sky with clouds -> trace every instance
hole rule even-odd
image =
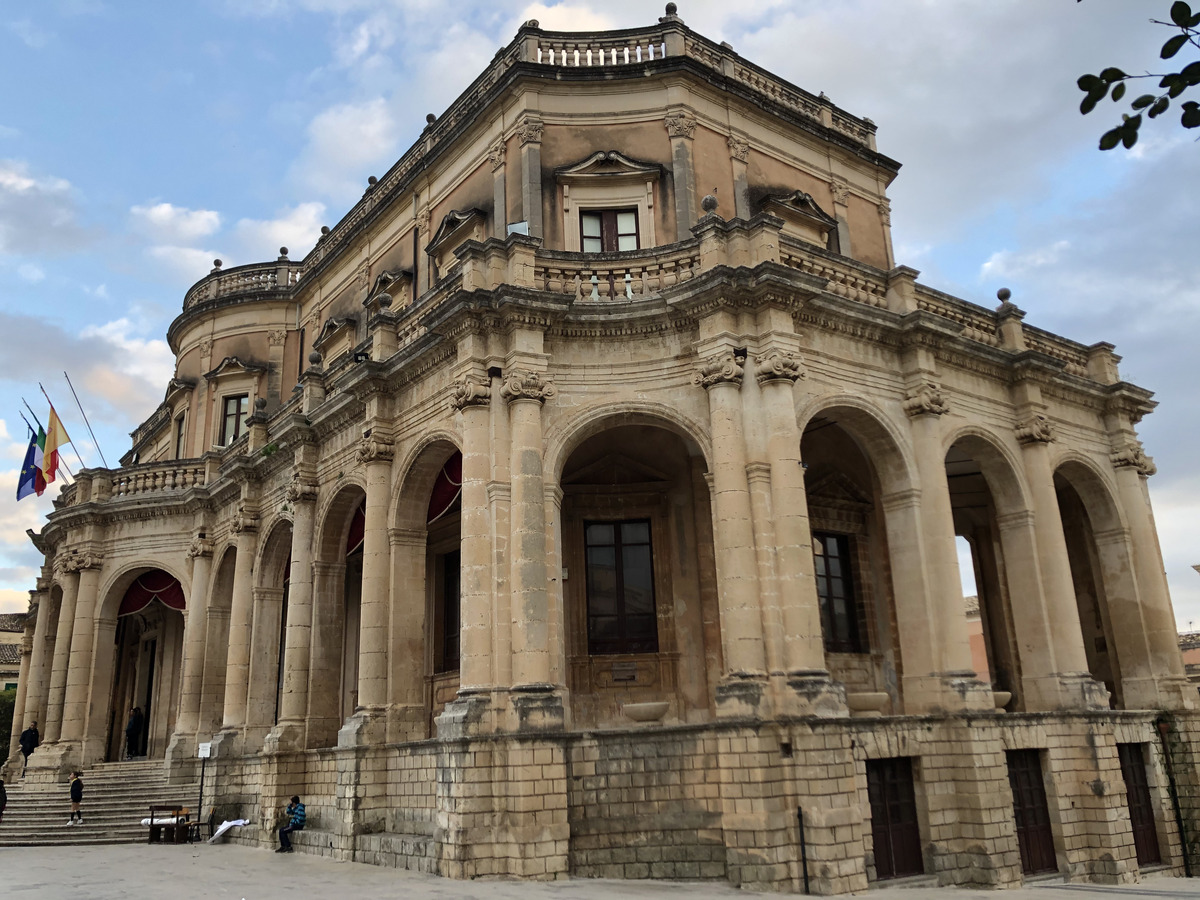
[[[69,370],[111,466],[129,447],[128,433],[160,402],[173,362],[163,336],[188,287],[221,258],[227,266],[274,258],[282,245],[297,259],[360,197],[368,175],[382,175],[419,134],[428,112],[440,113],[529,18],[551,29],[623,28],[653,24],[661,9],[631,0],[549,5],[491,0],[195,0],[186,4],[106,0],[44,0],[0,9],[0,240],[0,611],[23,610],[40,561],[24,531],[39,527],[55,488],[40,499],[12,500],[26,443],[21,396],[44,417],[38,382],[47,388],[88,466],[102,461],[71,400],[62,372]],[[793,82],[879,124],[878,149],[905,164],[890,190],[897,261],[921,270],[923,282],[976,302],[994,306],[996,289],[1007,285],[1030,323],[1084,342],[1117,343],[1124,377],[1157,392],[1160,407],[1139,429],[1160,473],[1149,482],[1180,628],[1200,623],[1198,439],[1200,292],[1195,275],[1200,149],[1174,114],[1144,126],[1135,152],[1096,150],[1098,136],[1119,120],[1119,108],[1107,102],[1089,117],[1079,116],[1076,77],[1113,64],[1131,72],[1159,71],[1158,48],[1169,35],[1149,17],[1166,18],[1168,0],[749,0],[683,0],[678,12],[688,25]]]

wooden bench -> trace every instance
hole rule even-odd
[[[150,806],[148,843],[167,843],[180,844],[188,842],[191,824],[188,820],[188,809],[175,806]]]

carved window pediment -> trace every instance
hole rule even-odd
[[[204,378],[208,381],[213,381],[227,375],[244,375],[251,374],[256,375],[267,371],[267,367],[261,364],[244,361],[234,355],[223,359],[215,368],[204,374]]]
[[[363,301],[363,306],[371,312],[379,311],[378,296],[386,291],[392,298],[392,310],[405,309],[411,302],[413,278],[413,273],[409,270],[397,269],[382,272],[375,278],[366,297]]]
[[[573,252],[585,252],[581,213],[631,212],[636,245],[639,249],[656,246],[654,212],[656,191],[663,169],[660,165],[635,160],[615,150],[596,152],[575,163],[557,168],[555,172],[563,218],[564,249]]]
[[[784,232],[807,242],[822,247],[828,247],[831,232],[836,232],[837,220],[822,209],[809,194],[798,190],[789,194],[769,197],[762,201],[762,210],[783,220],[785,224]]]
[[[352,349],[356,342],[358,320],[352,316],[332,317],[325,321],[312,345],[328,361],[334,360]]]
[[[172,378],[169,382],[165,394],[163,404],[173,408],[182,395],[193,391],[196,386],[196,379],[184,379]]]
[[[628,157],[616,150],[595,152],[581,161],[554,170],[559,183],[571,184],[586,181],[626,179],[642,182],[648,180],[656,181],[661,175],[662,167],[656,164],[643,162]]]
[[[487,239],[487,215],[477,207],[464,210],[452,210],[444,216],[425,249],[426,253],[432,257],[439,273],[443,272],[451,264],[454,250],[470,239],[480,241]]]

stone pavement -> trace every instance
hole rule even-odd
[[[724,884],[579,879],[552,883],[504,881],[457,881],[400,870],[335,861],[299,853],[284,855],[236,846],[116,845],[84,847],[29,847],[0,849],[0,895],[7,900],[125,900],[144,897],[159,900],[223,900],[286,900],[297,897],[325,900],[377,900],[400,897],[410,900],[613,900],[624,897],[636,900],[726,900],[754,897],[779,897],[788,895],[743,892]],[[868,891],[869,900],[1085,900],[1173,900],[1200,897],[1200,881],[1161,877],[1149,877],[1143,884],[1115,887],[1047,882],[1003,892],[936,888],[928,885],[896,886]]]

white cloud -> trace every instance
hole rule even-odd
[[[54,176],[35,175],[24,161],[0,158],[0,253],[61,253],[75,250],[86,240],[86,234],[78,224],[78,212],[72,186],[67,180]]]
[[[0,613],[24,613],[28,610],[29,595],[27,590],[0,588]]]
[[[980,279],[1021,275],[1032,269],[1053,265],[1058,262],[1064,251],[1070,247],[1070,242],[1064,239],[1055,242],[1047,247],[1037,248],[1021,253],[1005,250],[995,252],[981,265]]]
[[[607,15],[596,12],[586,7],[557,4],[552,6],[536,3],[523,8],[517,22],[522,23],[531,19],[537,20],[541,28],[547,30],[577,31],[606,30],[616,27],[612,19]]]
[[[241,219],[236,225],[235,234],[239,244],[251,260],[271,259],[282,247],[288,247],[291,258],[299,259],[309,251],[319,237],[326,205],[319,202],[306,202],[281,211],[274,219],[266,220]]]
[[[29,18],[19,20],[12,21],[7,24],[8,30],[18,37],[26,46],[32,49],[40,49],[46,46],[52,34],[36,26]]]
[[[24,263],[18,266],[17,271],[18,275],[24,280],[31,283],[36,283],[45,279],[46,275],[43,269],[32,263]]]
[[[158,244],[190,244],[219,230],[221,222],[220,214],[216,211],[203,209],[194,210],[176,206],[165,201],[149,206],[133,206],[130,211],[135,228]]]

